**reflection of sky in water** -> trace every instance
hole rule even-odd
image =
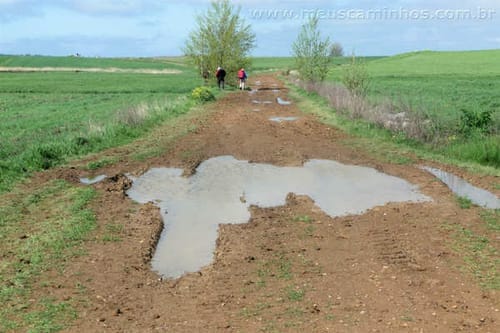
[[[282,99],[279,96],[277,99],[278,104],[283,105],[291,105],[291,102],[290,101],[286,101]]]
[[[80,182],[86,185],[92,185],[100,182],[107,178],[107,176],[105,175],[101,175],[91,178],[80,178]]]
[[[299,119],[298,117],[272,117],[268,119],[271,121],[280,123],[282,122],[286,122],[295,121]]]
[[[461,197],[465,197],[472,201],[476,205],[492,209],[500,209],[500,201],[498,197],[492,193],[482,189],[473,186],[461,178],[454,175],[438,169],[425,166],[421,168],[432,174],[438,178],[449,187],[452,192]]]
[[[152,262],[154,270],[167,277],[178,277],[187,272],[196,271],[211,262],[217,236],[218,224],[227,223],[235,224],[248,222],[250,215],[248,207],[254,205],[264,208],[285,205],[287,193],[307,195],[326,213],[332,217],[345,215],[362,213],[373,207],[391,202],[417,202],[431,200],[419,193],[416,187],[401,179],[383,174],[371,168],[344,165],[333,161],[315,160],[308,162],[302,167],[280,167],[239,161],[228,155],[210,159],[201,164],[194,175],[189,178],[182,177],[183,170],[162,168],[152,169],[135,180],[128,194],[132,199],[141,203],[155,202],[160,206],[165,223],[165,227]]]

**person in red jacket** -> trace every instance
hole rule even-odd
[[[239,72],[238,73],[239,83],[240,81],[239,86],[240,90],[245,90],[245,84],[247,77],[247,75],[244,69],[245,68],[241,68]]]

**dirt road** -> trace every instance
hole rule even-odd
[[[94,208],[98,213],[99,232],[104,232],[106,225],[125,225],[118,242],[103,242],[98,235],[86,245],[88,254],[67,267],[64,278],[57,278],[48,290],[55,297],[72,301],[79,306],[79,319],[67,332],[451,332],[500,332],[500,298],[497,292],[480,286],[480,280],[466,269],[465,254],[456,247],[457,232],[465,229],[489,237],[478,208],[461,209],[449,189],[416,166],[382,163],[366,151],[353,149],[346,134],[320,123],[312,116],[301,113],[295,105],[283,106],[275,103],[277,96],[289,101],[284,84],[271,76],[263,76],[250,82],[250,86],[261,89],[256,93],[238,92],[219,100],[203,120],[194,120],[195,130],[175,141],[164,156],[142,162],[128,161],[98,171],[115,177],[95,185],[100,194]],[[311,158],[336,160],[343,163],[368,166],[418,185],[423,193],[433,198],[433,202],[414,204],[391,204],[373,209],[363,215],[331,218],[318,209],[309,198],[289,195],[286,206],[268,209],[252,208],[252,219],[247,225],[221,225],[213,264],[176,280],[163,280],[150,270],[149,257],[162,226],[158,209],[151,204],[143,206],[134,203],[123,193],[131,184],[121,173],[140,174],[151,167],[182,167],[190,174],[203,160],[219,155],[232,155],[239,159],[282,166],[296,166]],[[297,116],[297,121],[279,123],[268,121],[271,116]],[[69,179],[82,175],[78,169],[58,170],[60,176]],[[475,186],[493,184],[497,179],[470,177]],[[489,245],[498,248],[499,240],[493,236]],[[75,292],[75,285],[82,285],[82,294]],[[274,102],[256,104],[253,100]]]

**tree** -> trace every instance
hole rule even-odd
[[[334,42],[336,43],[332,43],[330,49],[330,57],[341,57],[344,55],[344,51],[342,45],[338,42]]]
[[[342,82],[350,92],[353,96],[363,97],[367,94],[370,82],[370,79],[368,71],[364,63],[357,59],[353,53],[350,63],[344,66],[342,73]]]
[[[328,73],[330,59],[329,54],[330,42],[328,38],[322,41],[318,26],[318,17],[311,17],[308,22],[303,25],[299,34],[296,40],[292,45],[292,49],[301,78],[307,81],[323,81]]]
[[[197,17],[197,28],[191,32],[185,46],[184,51],[185,55],[189,57],[197,67],[201,76],[206,79],[220,66],[224,68],[228,74],[228,78],[236,80],[236,73],[242,67],[247,67],[250,63],[249,52],[255,47],[255,35],[251,30],[251,26],[246,24],[240,16],[240,7],[236,8],[231,4],[229,0],[213,0],[210,7],[207,12]]]

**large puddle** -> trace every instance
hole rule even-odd
[[[360,214],[371,208],[391,202],[420,202],[432,200],[419,192],[417,187],[402,179],[387,175],[366,167],[344,165],[334,161],[320,160],[311,160],[302,167],[279,167],[262,164],[255,164],[237,160],[229,155],[210,159],[201,164],[194,175],[188,178],[182,176],[184,170],[168,168],[154,168],[135,180],[128,194],[133,200],[142,203],[153,202],[160,207],[165,226],[152,261],[153,269],[165,277],[176,278],[187,272],[195,272],[212,261],[219,224],[232,224],[247,223],[250,217],[249,206],[254,205],[261,207],[271,207],[285,205],[287,193],[309,196],[326,213],[331,217],[353,214]]]
[[[441,170],[425,166],[421,168],[432,174],[449,187],[452,192],[459,196],[468,198],[470,200],[476,205],[492,209],[500,209],[500,201],[498,197],[492,193],[480,188],[475,187],[461,178],[457,176]]]

